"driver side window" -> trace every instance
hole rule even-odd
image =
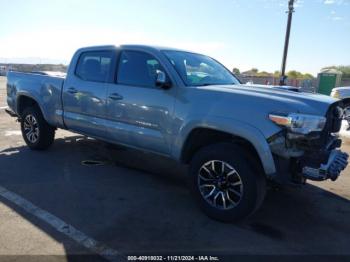
[[[157,70],[161,70],[160,62],[151,55],[143,52],[137,51],[122,51],[119,61],[117,78],[117,82],[120,84],[136,86],[155,87],[156,78]]]

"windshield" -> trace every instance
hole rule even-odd
[[[187,86],[204,86],[206,85],[239,84],[239,82],[231,73],[231,72],[222,65],[213,59],[207,56],[198,54],[180,51],[163,51],[175,68]]]

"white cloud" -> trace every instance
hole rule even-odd
[[[332,17],[332,20],[337,21],[345,20],[344,19],[344,18],[340,16],[336,16]]]
[[[339,6],[340,5],[349,5],[350,1],[350,0],[324,0],[323,3],[326,4],[331,5],[335,4]]]
[[[346,17],[342,16],[341,16],[334,10],[333,10],[330,12],[330,16],[328,16],[328,20],[329,19],[333,21],[342,21],[347,19]]]
[[[303,7],[304,3],[304,1],[303,0],[300,0],[296,1],[294,5],[296,9],[297,8]]]

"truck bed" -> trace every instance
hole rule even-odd
[[[36,101],[40,101],[41,112],[43,112],[44,117],[48,123],[54,126],[61,127],[63,126],[61,93],[62,93],[63,84],[65,79],[65,74],[54,72],[37,72],[33,73],[15,72],[9,72],[7,76],[7,102],[12,111],[19,115],[21,114],[21,109],[18,105],[19,101],[25,96],[33,98]]]

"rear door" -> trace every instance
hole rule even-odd
[[[69,76],[65,83],[62,96],[64,112],[64,121],[67,128],[81,133],[97,137],[105,137],[106,133],[105,122],[106,113],[107,83],[112,81],[115,67],[115,51],[111,50],[98,50],[96,51],[90,51],[82,52],[77,60],[75,69],[70,69]]]
[[[151,54],[142,51],[128,50],[122,50],[119,56],[119,60],[117,64],[117,76],[116,83],[109,84],[107,99],[107,130],[108,138],[112,141],[147,150],[167,155],[170,153],[171,135],[171,128],[176,88],[175,85],[169,89],[164,89],[157,87],[155,83],[157,70],[161,70],[166,73],[164,68],[156,57]]]

